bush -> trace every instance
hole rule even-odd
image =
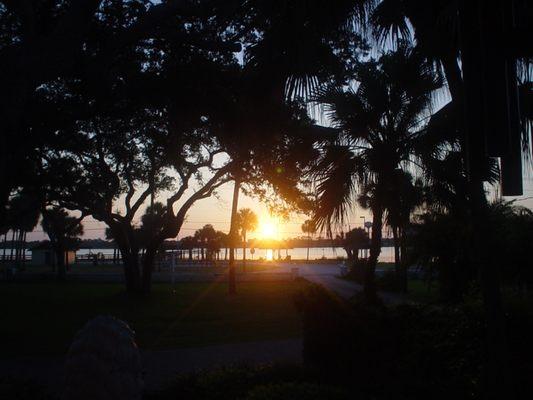
[[[467,393],[477,393],[480,377],[481,343],[471,338],[480,338],[482,327],[479,317],[460,309],[441,309],[407,305],[394,308],[368,305],[358,300],[351,304],[334,297],[316,284],[297,295],[296,304],[303,314],[304,326],[304,362],[319,369],[324,376],[335,377],[351,383],[360,392],[384,398],[435,399],[453,397],[462,398]]]
[[[295,386],[304,383],[316,382],[319,378],[314,371],[298,365],[273,365],[251,366],[242,365],[222,368],[215,370],[198,372],[179,376],[174,383],[165,389],[156,393],[148,394],[144,398],[151,400],[173,400],[177,399],[198,400],[233,400],[246,398],[249,393],[253,394],[255,389],[288,384]],[[258,389],[257,397],[267,389]]]
[[[353,397],[349,394],[347,390],[336,387],[320,385],[311,383],[291,383],[274,384],[259,386],[251,390],[245,398],[245,400],[332,400],[347,400]]]
[[[57,399],[46,392],[45,388],[33,382],[8,380],[5,378],[0,380],[0,399],[19,400],[51,400]]]
[[[394,270],[386,271],[381,276],[377,277],[376,282],[378,289],[381,290],[391,292],[397,292],[402,290],[403,281],[401,276]]]
[[[366,266],[366,260],[364,259],[358,259],[358,260],[352,263],[352,265],[349,265],[349,270],[347,276],[346,274],[346,279],[352,280],[358,283],[363,284],[364,280],[364,273]]]

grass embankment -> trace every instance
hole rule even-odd
[[[238,295],[231,297],[227,295],[227,284],[220,282],[209,283],[154,284],[152,293],[148,298],[134,299],[125,296],[123,284],[66,283],[5,283],[0,285],[0,301],[4,308],[0,316],[0,357],[64,354],[77,331],[90,319],[101,314],[115,316],[128,322],[136,332],[137,341],[141,349],[155,349],[198,346],[236,342],[290,338],[301,336],[301,320],[293,304],[293,294],[305,283],[299,282],[248,282],[238,285]]]

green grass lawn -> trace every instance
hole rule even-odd
[[[237,296],[227,296],[227,286],[224,282],[203,283],[155,284],[151,296],[143,299],[132,299],[125,296],[123,284],[71,283],[0,283],[0,302],[2,309],[0,316],[0,357],[31,355],[55,355],[64,353],[78,330],[90,319],[100,314],[112,315],[127,321],[137,334],[137,341],[141,349],[153,349],[200,346],[234,342],[290,338],[301,336],[301,320],[293,304],[292,296],[305,282],[248,282],[239,284]]]

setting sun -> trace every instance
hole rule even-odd
[[[266,217],[261,219],[258,232],[260,236],[261,239],[276,239],[278,234],[278,230],[276,221],[272,220],[270,217]]]

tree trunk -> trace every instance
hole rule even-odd
[[[377,291],[375,279],[375,271],[378,259],[381,251],[382,233],[382,225],[383,209],[380,207],[375,207],[372,211],[373,215],[372,232],[370,248],[370,254],[366,264],[364,278],[364,292],[366,300],[370,303],[375,303],[377,300]]]
[[[392,227],[393,236],[394,248],[394,259],[395,271],[398,276],[399,276],[401,272],[400,269],[401,269],[400,262],[400,243],[398,233],[398,227]]]
[[[25,265],[26,261],[26,250],[27,236],[27,232],[24,232],[23,236],[22,255],[22,264]]]
[[[10,254],[10,261],[13,261],[14,251],[15,241],[15,237],[16,233],[14,229],[12,231],[11,245]]]
[[[7,239],[7,233],[8,232],[4,233],[3,248],[2,263],[5,263],[6,259],[6,255]]]
[[[246,235],[246,231],[243,230],[243,272],[245,272],[246,268]]]
[[[307,258],[306,256],[307,262],[309,262],[309,258],[310,246],[310,236],[308,233],[307,249]]]
[[[237,231],[237,214],[238,202],[240,186],[240,180],[237,176],[235,179],[232,204],[231,223],[229,237],[230,246],[229,261],[229,266],[228,277],[229,283],[228,288],[230,296],[231,295],[236,293],[236,287],[235,264],[235,246]]]
[[[189,248],[191,249],[188,249],[189,255],[189,261],[192,262],[193,258],[193,248]]]
[[[154,266],[155,259],[157,254],[157,249],[160,246],[151,246],[147,247],[143,261],[142,270],[142,294],[147,294],[151,291],[152,274]]]
[[[22,234],[22,230],[18,230],[17,235],[16,245],[15,250],[15,260],[17,265],[19,265],[21,260],[21,252]]]
[[[400,264],[402,284],[402,289],[401,287],[403,293],[407,293],[408,289],[408,267],[407,246],[405,232],[405,228],[401,228],[399,232],[400,240]]]
[[[54,247],[55,247],[56,262],[57,268],[57,280],[60,281],[65,281],[66,279],[65,257],[65,250],[61,244],[57,243]]]
[[[122,259],[124,269],[126,289],[128,293],[132,294],[137,295],[141,292],[141,283],[139,267],[139,256],[132,251],[128,249],[122,249],[121,247]]]

